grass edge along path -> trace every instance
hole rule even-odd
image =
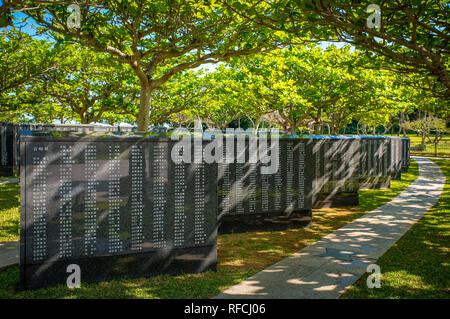
[[[368,288],[366,283],[369,273],[365,274],[348,289],[341,297],[345,299],[378,298],[386,299],[411,298],[450,299],[450,161],[433,159],[446,177],[444,189],[438,202],[398,241],[376,262],[381,267],[381,288]]]
[[[198,274],[188,274],[177,276],[159,276],[147,278],[121,279],[93,284],[83,284],[80,289],[71,290],[62,285],[34,291],[22,292],[17,292],[16,288],[20,269],[16,266],[0,270],[0,298],[209,298],[238,283],[284,258],[300,250],[366,213],[388,202],[409,186],[418,177],[418,164],[412,160],[410,171],[402,176],[402,181],[393,181],[390,189],[374,190],[361,190],[360,195],[361,207],[353,207],[313,210],[313,227],[272,232],[258,232],[239,234],[220,235],[218,239],[218,271]]]
[[[19,183],[8,183],[6,184],[0,184],[0,243],[19,239],[20,221],[20,187]]]

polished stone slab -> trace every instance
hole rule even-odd
[[[89,282],[125,277],[148,276],[159,274],[195,273],[216,268],[217,215],[216,166],[201,162],[176,162],[177,152],[186,152],[192,158],[204,151],[201,138],[198,147],[192,146],[193,140],[189,140],[187,149],[175,149],[176,142],[167,137],[147,137],[133,134],[121,136],[112,135],[59,133],[57,134],[37,134],[21,137],[21,230],[20,289],[31,289],[65,283],[68,275],[66,270],[68,266],[74,264],[81,267],[82,281]]]
[[[337,207],[342,206],[357,206],[359,203],[359,183],[360,167],[361,145],[361,139],[356,137],[346,136],[310,136],[309,144],[311,144],[314,164],[313,169],[313,177],[312,204],[313,208]]]
[[[392,156],[390,139],[388,137],[380,136],[360,136],[361,142],[360,171],[360,188],[365,189],[372,189],[389,188],[392,177]]]
[[[266,139],[252,135],[240,138],[238,134],[236,138],[225,139],[223,149],[225,158],[230,159],[230,163],[218,163],[218,230],[220,234],[260,231],[272,231],[311,226],[312,218],[312,174],[313,168],[312,147],[306,138],[299,138],[281,137],[277,140],[270,138]],[[260,151],[265,144],[268,150],[278,148],[277,152],[271,153],[270,163],[262,163]],[[278,162],[278,169],[268,174],[263,174],[263,168],[273,165],[272,161]]]

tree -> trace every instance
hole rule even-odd
[[[22,114],[22,118],[16,120],[15,122],[19,122],[50,123],[54,123],[56,120],[62,124],[68,123],[76,120],[76,116],[73,112],[71,108],[66,105],[59,103],[52,98],[47,96],[36,96],[33,92],[26,97],[28,98],[23,98],[24,102],[21,106],[22,112],[17,114]],[[26,93],[30,93],[29,89]]]
[[[354,61],[365,57],[359,52],[351,53],[349,46],[339,49],[331,45],[325,50],[315,47],[288,48],[273,51],[267,54],[262,54],[234,59],[230,64],[230,68],[235,71],[234,80],[243,84],[239,95],[246,91],[253,93],[253,99],[244,99],[250,103],[254,102],[253,106],[260,112],[260,116],[267,116],[270,112],[272,118],[288,132],[295,134],[298,128],[310,126],[315,123],[315,130],[317,134],[322,133],[322,125],[328,126],[330,134],[338,134],[341,129],[354,118],[362,118],[367,122],[384,122],[388,119],[391,112],[390,107],[399,101],[394,99],[394,95],[389,85],[389,78],[386,72],[362,69],[353,67]]]
[[[404,73],[413,73],[431,75],[437,79],[446,89],[446,95],[448,100],[450,85],[450,77],[448,72],[449,62],[449,53],[450,25],[448,21],[450,14],[450,6],[441,0],[419,1],[402,0],[398,1],[384,1],[379,4],[380,12],[368,12],[368,8],[374,1],[355,1],[339,0],[333,1],[311,0],[300,1],[278,0],[267,2],[263,1],[259,2],[238,0],[223,0],[227,5],[238,14],[251,21],[276,30],[280,30],[294,34],[308,34],[311,39],[329,41],[346,42],[385,58],[384,67]],[[380,28],[373,25],[380,17]]]
[[[55,37],[63,37],[73,39],[98,51],[108,53],[119,61],[130,66],[139,80],[140,90],[140,105],[137,120],[138,130],[143,131],[147,130],[150,114],[150,102],[152,93],[174,75],[185,70],[195,68],[206,63],[215,63],[235,56],[259,52],[278,43],[273,33],[242,18],[226,7],[217,2],[202,0],[139,1],[122,1],[118,0],[102,1],[89,0],[77,2],[81,8],[81,27],[77,29],[69,28],[66,22],[68,16],[65,5],[43,1],[25,1],[23,5],[31,7],[39,5],[39,10],[24,11],[44,28],[51,31]],[[164,72],[160,70],[170,64]]]
[[[424,150],[425,148],[425,139],[430,136],[431,131],[435,131],[435,136],[432,142],[434,145],[435,152],[435,156],[437,156],[437,152],[438,144],[444,136],[444,134],[448,132],[448,130],[446,127],[446,122],[443,120],[433,116],[429,116],[422,119],[418,119],[414,121],[406,121],[403,125],[405,129],[417,131],[421,134],[422,140],[421,145],[421,149]]]
[[[52,70],[56,69],[59,62],[58,53],[58,47],[43,40],[38,40],[16,28],[12,28],[0,32],[0,113],[3,120],[17,119],[19,113],[24,111],[23,104],[28,102],[23,97],[25,86],[33,79]]]
[[[179,98],[175,98],[175,100],[183,111],[177,114],[172,116],[172,122],[181,125],[182,123],[191,124],[199,118],[208,126],[221,129],[225,129],[233,120],[238,119],[246,114],[248,103],[245,92],[242,95],[243,90],[237,88],[241,83],[234,81],[233,77],[234,73],[221,64],[214,72],[208,73],[196,77],[188,81],[190,89],[188,94],[175,94],[171,95]],[[180,87],[185,87],[185,84]]]
[[[11,9],[20,1],[16,0],[3,0],[1,5],[0,8],[0,27],[4,27],[8,26],[12,24]]]
[[[150,120],[150,124],[155,125],[161,125],[165,123],[172,122],[179,125],[180,117],[176,117],[175,114],[179,114],[186,110],[196,108],[200,103],[201,98],[204,93],[204,75],[202,71],[192,71],[192,70],[176,74],[169,80],[154,91],[152,95],[150,109],[152,116]]]
[[[45,95],[63,107],[70,108],[74,114],[74,118],[84,124],[100,121],[105,112],[120,114],[133,114],[133,110],[127,109],[126,96],[132,96],[136,90],[134,85],[136,78],[127,70],[125,65],[118,62],[107,54],[94,52],[78,45],[65,45],[61,50],[61,56],[65,57],[58,68],[36,77],[28,89],[38,95]]]

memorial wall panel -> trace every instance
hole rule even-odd
[[[235,151],[226,153],[227,143],[231,145],[230,140],[226,140],[223,147],[225,157],[231,163],[222,163],[218,165],[219,233],[242,232],[262,230],[285,229],[293,225],[302,226],[309,226],[311,222],[311,206],[312,172],[311,149],[306,143],[306,139],[292,138],[279,138],[278,157],[271,159],[279,162],[278,169],[268,174],[263,174],[261,169],[270,167],[271,163],[262,163],[260,156],[259,147],[260,143],[267,143],[270,150],[272,141],[259,138],[246,137],[240,145],[235,137],[233,149]]]
[[[402,137],[401,139],[402,143],[402,161],[401,168],[402,172],[407,172],[410,164],[410,139],[406,137]]]
[[[81,266],[81,279],[86,282],[105,280],[122,276],[130,277],[155,275],[163,273],[175,274],[215,269],[216,261],[217,212],[216,169],[214,165],[199,163],[174,163],[171,159],[171,152],[175,142],[168,139],[131,137],[72,137],[24,136],[22,140],[21,193],[21,287],[25,289],[57,284],[65,284],[67,276],[66,269],[71,263]]]
[[[378,136],[359,136],[361,143],[360,172],[360,188],[371,188],[375,189],[380,188],[387,188],[390,186],[391,176],[391,172],[390,168],[391,162],[391,148],[389,139]]]
[[[358,205],[359,177],[359,170],[361,150],[360,139],[354,137],[338,136],[310,136],[310,143],[312,144],[313,156],[315,160],[312,199],[314,208],[344,206],[349,205]]]
[[[391,167],[390,167],[392,179],[396,180],[400,180],[401,178],[402,160],[402,139],[399,137],[386,137],[389,138],[389,139],[391,147]]]

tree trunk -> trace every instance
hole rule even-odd
[[[330,134],[333,135],[339,135],[340,131],[339,125],[335,123],[332,125],[331,126]]]
[[[442,58],[440,54],[434,54],[430,57],[429,57],[432,61],[432,73],[437,76],[438,81],[442,83],[447,89],[447,93],[450,89],[450,77],[448,73],[446,65]]]
[[[317,122],[314,126],[314,131],[315,135],[320,135],[322,132],[322,125],[318,123]]]
[[[417,118],[417,119],[421,119],[422,115],[421,116],[421,112],[420,110]],[[419,137],[419,131],[416,131],[416,136]]]
[[[248,120],[252,123],[252,127],[254,130],[255,126],[255,122],[252,118],[251,120],[251,117],[247,115],[248,116],[246,116]]]
[[[346,133],[347,124],[345,124],[343,131],[343,135],[347,134]]]
[[[293,135],[297,133],[297,128],[296,124],[292,124],[290,127],[289,134]]]
[[[436,131],[435,142],[434,140],[435,146],[435,157],[437,157],[437,151],[438,145],[440,138],[440,132],[438,131]]]
[[[81,124],[88,124],[90,123],[85,113],[81,113],[83,114],[80,114],[80,120]]]
[[[151,100],[151,96],[152,90],[150,86],[142,85],[142,83],[141,82],[140,97],[140,106],[137,118],[137,131],[142,132],[146,132],[148,131],[150,112]]]
[[[404,112],[401,112],[401,123],[400,125],[402,133],[403,131],[403,136],[406,137],[406,133],[405,129],[402,124],[405,122],[405,116]]]
[[[335,135],[335,118],[333,115],[331,118],[331,126],[330,124],[326,124],[328,125],[328,129],[329,135]]]

